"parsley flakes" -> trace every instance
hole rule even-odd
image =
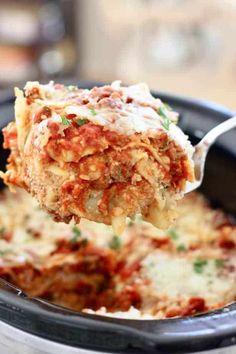
[[[134,225],[134,221],[130,219],[128,222],[128,226],[130,227]]]
[[[169,130],[171,122],[171,121],[168,115],[168,112],[165,106],[164,107],[160,107],[158,111],[158,113],[163,119],[162,126],[167,130]]]
[[[0,257],[3,257],[11,252],[10,250],[0,250]]]
[[[91,107],[90,112],[93,116],[97,115],[97,113],[95,109],[93,107],[92,109]]]
[[[204,270],[204,269],[208,262],[206,261],[208,260],[202,259],[198,259],[194,261],[193,266],[195,272],[199,274],[202,274]]]
[[[72,85],[68,85],[70,86],[67,86],[68,91],[72,91],[70,92],[77,90],[78,88],[79,87]]]
[[[86,119],[79,119],[75,121],[77,122],[76,123],[80,126],[84,125],[84,124],[88,123],[88,120]]]
[[[81,234],[81,233],[80,229],[76,226],[75,226],[72,228],[73,236],[70,241],[72,244],[77,243],[79,238],[80,238]]]
[[[168,231],[168,235],[172,238],[171,239],[175,241],[176,240],[180,237],[179,236],[175,229],[172,229]]]
[[[116,250],[120,249],[122,245],[120,237],[116,235],[114,235],[109,243],[109,247],[112,249]]]
[[[186,245],[183,244],[179,244],[177,248],[178,253],[179,252],[183,252],[187,250],[187,249]]]
[[[220,268],[224,266],[224,260],[222,259],[215,259],[215,266],[218,268]]]
[[[172,109],[167,103],[163,103],[165,108],[171,111],[172,111]]]
[[[71,121],[66,118],[65,116],[61,116],[61,120],[63,125],[68,126],[72,125],[71,124]]]
[[[123,176],[123,175],[121,167],[118,167],[117,170],[117,176],[120,180]]]
[[[4,236],[6,230],[5,227],[1,227],[0,230],[0,237]]]

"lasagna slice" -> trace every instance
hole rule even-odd
[[[117,235],[123,231],[127,215],[132,219],[137,213],[141,213],[144,219],[161,229],[166,229],[175,217],[176,202],[182,195],[186,182],[194,179],[192,158],[193,149],[188,139],[176,124],[177,114],[158,99],[154,98],[145,84],[122,87],[119,82],[89,90],[72,86],[50,83],[44,86],[36,82],[27,82],[24,92],[16,88],[15,122],[11,122],[4,130],[4,147],[11,150],[6,173],[2,175],[6,184],[20,186],[36,197],[41,207],[48,211],[56,221],[69,222],[73,217],[77,224],[83,218],[113,226],[114,231]]]
[[[158,319],[193,315],[221,307],[236,300],[236,226],[232,224],[225,214],[220,211],[212,210],[202,196],[197,194],[188,195],[179,203],[179,215],[175,227],[164,232],[157,229],[149,223],[139,220],[135,223],[129,222],[121,238],[113,234],[112,227],[82,219],[79,228],[73,224],[56,223],[43,211],[37,205],[36,200],[19,188],[15,194],[5,191],[0,197],[0,276],[20,288],[30,297],[38,297],[74,310],[125,318]]]

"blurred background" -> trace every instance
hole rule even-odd
[[[236,110],[236,0],[53,0],[0,0],[0,88],[11,88],[16,84],[23,85],[26,80],[59,81],[65,78],[75,78],[108,81],[120,79],[125,83],[145,81],[153,88],[179,94],[188,95],[215,101]]]

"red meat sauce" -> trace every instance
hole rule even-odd
[[[73,182],[68,182],[64,183],[61,189],[61,199],[62,199],[61,203],[62,207],[66,210],[67,208],[71,203],[71,199],[73,199],[73,202],[76,206],[80,210],[85,213],[86,211],[86,201],[90,190],[90,186],[89,182],[81,180],[78,179],[77,181]],[[76,222],[80,222],[80,218],[74,216]],[[68,221],[70,221],[72,217],[70,217]]]
[[[178,308],[167,311],[166,316],[167,318],[176,317],[180,317],[191,316],[199,313],[206,312],[208,309],[203,298],[199,297],[193,297],[188,300],[188,304],[184,309],[182,308],[178,309]]]
[[[70,151],[73,155],[73,160],[77,161],[81,160],[84,150],[90,150],[93,155],[101,153],[105,150],[110,160],[116,161],[121,164],[121,169],[116,171],[124,178],[126,174],[131,175],[131,170],[129,165],[131,148],[128,145],[132,140],[127,136],[106,130],[102,127],[90,122],[79,127],[73,120],[71,126],[64,130],[64,136],[59,135],[59,123],[49,121],[48,126],[52,134],[45,149],[49,155],[51,150],[53,152],[53,156],[57,156],[59,160],[63,150]],[[165,139],[167,138],[165,133],[160,136],[160,139],[153,140],[154,148],[159,150],[160,157],[162,156],[168,156],[170,159],[170,166],[165,170],[163,170],[163,166],[158,166],[159,169],[162,169],[164,174],[163,179],[166,183],[171,185],[171,188],[178,189],[182,189],[183,185],[188,176],[188,163],[187,158],[183,151],[172,142],[170,142],[169,147],[164,152],[159,149]],[[177,154],[178,158],[174,158],[175,154]],[[151,151],[147,150],[149,156]],[[118,150],[123,147],[122,151]],[[138,138],[138,134],[134,138]]]
[[[217,228],[219,229],[219,236],[217,240],[218,246],[226,250],[234,250],[236,246],[236,242],[233,231],[234,230],[234,226],[230,220],[228,220],[227,226],[223,225],[221,228]],[[236,232],[235,235],[236,237]]]
[[[90,244],[88,240],[84,239],[75,243],[62,239],[57,242],[57,250],[53,251],[51,255],[58,254],[70,254],[74,253],[76,257],[80,257],[81,261],[87,264],[83,270],[81,264],[78,269],[75,265],[77,271],[88,271],[92,269],[91,265],[87,263],[87,259],[92,260],[96,263],[96,269],[93,271],[103,271],[113,275],[116,268],[116,261],[115,254],[113,250],[105,249],[101,249],[94,246]]]
[[[117,268],[117,273],[122,280],[128,279],[129,278],[136,273],[141,269],[141,261],[139,260],[137,261],[136,261],[131,264],[129,264],[127,265],[124,261],[119,264]]]
[[[104,306],[105,306],[108,312],[124,311],[128,311],[130,308],[132,306],[139,309],[141,305],[142,300],[140,294],[138,290],[135,286],[126,286],[125,288],[118,292],[114,290],[114,284],[113,284],[107,289],[106,289],[97,295],[96,300],[96,302],[90,308],[97,310]]]
[[[13,147],[17,148],[17,131],[15,123],[12,122],[6,127],[2,130],[4,138],[3,147],[6,149],[13,148]]]
[[[81,158],[85,149],[92,149],[93,153],[100,152],[109,147],[109,146],[114,147],[114,146],[119,147],[125,146],[129,141],[128,137],[124,135],[118,134],[115,132],[111,132],[106,130],[101,126],[89,122],[79,127],[76,122],[72,121],[72,125],[64,130],[64,136],[59,135],[59,123],[48,121],[48,127],[51,133],[51,136],[48,143],[46,147],[47,151],[52,150],[54,154],[60,156],[62,150],[66,150],[74,153],[74,160],[77,161]]]
[[[40,93],[38,88],[36,87],[32,88],[27,94],[26,97],[26,101],[27,105],[31,105],[33,103],[35,99],[40,98]]]
[[[47,159],[47,152],[50,157],[50,151],[53,151],[53,156],[57,156],[59,161],[63,150],[72,152],[74,160],[79,160],[83,154],[84,149],[92,149],[93,154],[101,152],[110,148],[126,147],[132,141],[129,136],[106,130],[105,128],[90,122],[80,126],[76,122],[77,116],[74,114],[69,114],[64,116],[69,120],[71,125],[64,130],[64,137],[59,132],[61,123],[49,121],[48,126],[51,136],[44,152],[42,152],[42,158]],[[169,141],[166,133],[162,132],[155,138],[146,138],[148,142],[152,144],[155,149],[157,149],[160,156],[168,156],[170,159],[170,166],[164,172],[164,180],[174,189],[181,189],[185,180],[188,176],[188,165],[187,158],[181,148],[177,146],[173,141]],[[13,125],[5,131],[4,134],[5,140],[4,147],[8,148],[14,145],[13,140],[16,144],[16,127]],[[91,91],[91,95],[97,96],[99,102],[115,94],[111,88],[96,88]],[[50,118],[52,112],[49,107],[44,106],[36,113],[33,119],[35,124],[40,123],[43,119]],[[121,151],[120,156],[116,153],[115,159],[121,162],[130,160],[129,149]],[[31,90],[27,97],[28,104],[32,103],[32,99],[38,98],[39,93],[37,88]],[[124,176],[126,172],[130,170],[126,163],[120,172]],[[139,137],[139,134],[135,134],[134,137]],[[157,167],[162,169],[162,166]],[[150,151],[146,151],[150,154]]]
[[[33,119],[33,123],[36,124],[40,123],[43,119],[51,117],[52,113],[51,109],[49,107],[45,106],[43,107],[34,115]]]
[[[101,289],[97,289],[96,298],[93,298],[93,291],[94,285],[90,284],[89,278],[80,280],[76,283],[75,288],[79,295],[80,296],[85,295],[89,296],[85,305],[96,310],[105,305],[108,311],[127,311],[132,306],[140,309],[141,301],[141,296],[135,285],[125,286],[122,290],[117,292],[115,289],[114,276],[117,273],[118,267],[117,257],[115,255],[115,251],[111,250],[102,250],[90,245],[82,247],[80,243],[74,245],[67,241],[62,240],[59,241],[57,250],[53,252],[53,254],[62,253],[66,253],[70,254],[74,251],[77,256],[77,260],[75,264],[70,265],[70,269],[73,273],[77,272],[87,274],[99,274],[104,276],[103,281]],[[132,272],[139,269],[139,266],[137,262],[137,267],[133,266]]]

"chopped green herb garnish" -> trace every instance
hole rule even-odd
[[[71,121],[66,118],[65,116],[61,116],[61,120],[63,124],[63,125],[68,126],[72,125],[71,124]]]
[[[183,244],[179,244],[177,248],[178,253],[179,252],[183,252],[187,250],[187,247]]]
[[[134,225],[134,221],[133,220],[129,220],[128,223],[129,228],[130,227]]]
[[[80,236],[81,235],[81,231],[80,230],[77,226],[73,226],[72,230],[75,235]]]
[[[168,235],[170,236],[172,240],[177,240],[179,237],[178,232],[177,234],[176,230],[172,229],[168,231]]]
[[[81,233],[80,229],[76,226],[75,226],[72,228],[73,236],[70,241],[71,243],[75,243],[77,242],[81,235]]]
[[[87,123],[89,121],[86,119],[79,119],[75,121],[77,122],[76,123],[80,126],[81,126]]]
[[[71,91],[77,90],[77,86],[72,85],[68,85],[70,86],[67,86],[67,88],[70,92]]]
[[[165,108],[168,110],[172,110],[172,109],[167,103],[163,103]]]
[[[193,265],[194,269],[195,272],[199,274],[203,273],[204,269],[204,268],[207,264],[208,263],[207,260],[201,259],[196,259],[198,260],[194,261]]]
[[[117,173],[118,178],[122,178],[123,176],[122,169],[119,167],[118,166]]]
[[[112,249],[117,250],[121,248],[121,246],[122,246],[120,237],[116,235],[114,235],[111,240],[109,244],[109,247]]]
[[[224,264],[224,260],[222,259],[215,259],[215,266],[218,268],[222,267]]]
[[[0,250],[0,257],[3,257],[11,252],[10,250]]]
[[[6,230],[5,227],[1,227],[0,230],[0,237],[2,237],[5,233]]]
[[[93,107],[92,109],[91,107],[90,112],[93,116],[97,115],[97,113],[95,109]]]
[[[170,118],[169,118],[167,109],[164,107],[160,107],[158,112],[159,114],[163,119],[162,126],[167,130],[169,130],[171,122]]]

